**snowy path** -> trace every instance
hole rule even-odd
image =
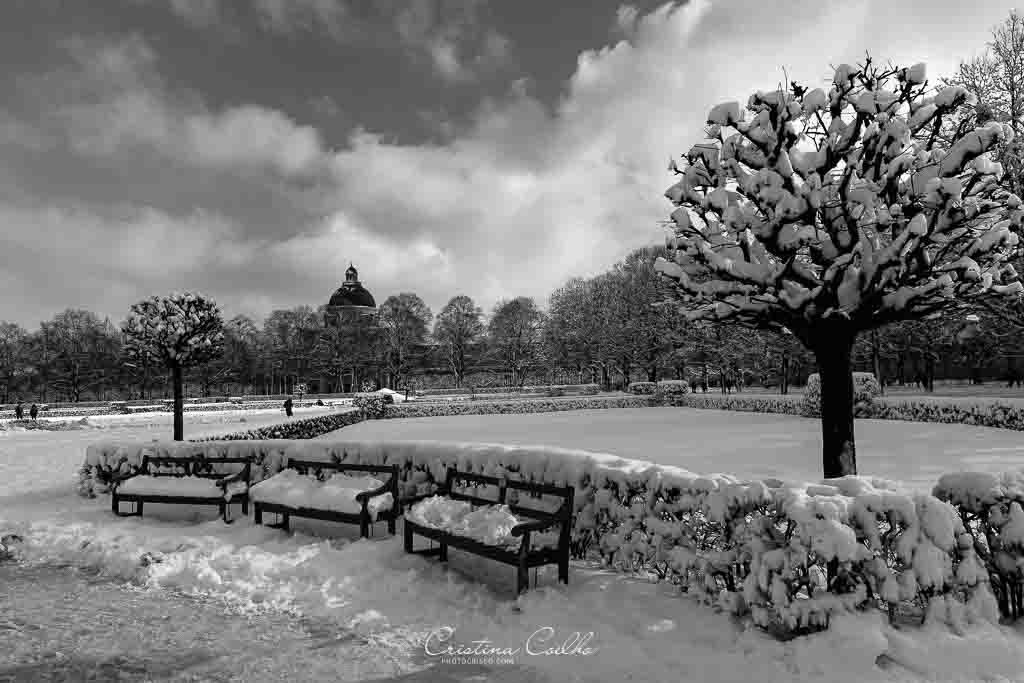
[[[359,423],[321,438],[344,440],[410,440],[471,441],[531,445],[540,444],[612,453],[624,457],[680,466],[697,473],[722,472],[750,478],[776,477],[815,480],[820,478],[821,423],[813,419],[782,415],[679,408],[639,408],[631,409],[569,411],[556,413],[462,416],[382,420]],[[877,420],[858,420],[855,425],[859,473],[902,481],[918,489],[930,491],[941,473],[966,469],[995,472],[1023,467],[1024,461],[1024,432],[958,425]]]

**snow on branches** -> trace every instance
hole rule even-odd
[[[828,92],[792,84],[791,91],[756,92],[744,108],[734,101],[715,106],[708,115],[708,139],[694,146],[673,169],[681,177],[665,194],[678,208],[670,215],[675,229],[667,241],[673,260],[659,259],[655,268],[678,283],[691,319],[732,319],[774,330],[787,327],[799,335],[816,323],[830,319],[855,332],[997,295],[1018,294],[1024,290],[1008,260],[1016,252],[1024,218],[1021,199],[1000,188],[1001,165],[991,160],[989,150],[1013,137],[1009,126],[993,121],[947,143],[938,135],[944,120],[974,96],[960,86],[927,89],[923,63],[907,68],[876,68],[869,58],[863,66],[840,65]]]
[[[152,297],[133,305],[130,314],[122,327],[127,340],[127,348],[135,355],[145,354],[161,360],[167,367],[186,367],[201,364],[219,356],[223,349],[224,339],[221,314],[216,303],[200,294],[187,292],[183,294],[175,293],[168,297]]]

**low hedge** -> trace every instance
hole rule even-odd
[[[914,612],[926,620],[951,624],[999,619],[1002,604],[990,585],[999,578],[988,561],[972,523],[996,505],[1009,511],[996,521],[1004,537],[997,552],[1007,570],[1006,594],[1021,595],[1022,582],[1015,568],[1024,565],[1024,547],[1016,540],[1024,517],[1020,504],[1020,485],[1010,490],[1003,484],[1024,481],[1024,472],[993,481],[974,474],[954,482],[944,478],[931,495],[903,490],[891,482],[865,477],[848,477],[815,483],[743,480],[729,475],[699,475],[677,468],[601,454],[555,448],[435,442],[255,441],[231,443],[96,444],[89,446],[82,470],[94,476],[83,479],[90,492],[102,489],[95,474],[129,470],[147,453],[170,453],[211,458],[245,455],[257,458],[259,478],[275,474],[289,457],[318,461],[400,465],[402,495],[429,493],[449,468],[558,485],[573,485],[576,491],[572,549],[575,558],[600,557],[609,568],[673,582],[704,603],[746,617],[761,626],[797,633],[825,628],[834,614],[880,608],[892,615]],[[555,505],[557,500],[531,500],[531,506]]]
[[[554,412],[577,410],[646,407],[652,405],[653,397],[626,396],[549,398],[514,401],[480,401],[468,402],[404,403],[386,407],[381,418],[416,418],[461,415],[508,414],[520,414]]]
[[[880,385],[872,373],[860,372],[853,372],[854,405],[871,403],[881,395]],[[804,400],[807,412],[811,416],[820,416],[821,406],[821,382],[819,373],[809,375],[804,394]]]
[[[741,394],[687,393],[679,395],[666,395],[661,398],[662,404],[667,406],[703,409],[730,410],[744,412],[773,413],[803,416],[808,416],[805,407],[801,398],[797,396],[770,396],[747,394]]]
[[[345,412],[302,419],[250,430],[191,440],[195,442],[249,440],[288,439],[295,439],[299,440],[315,438],[350,425],[363,421],[365,417],[358,409]]]
[[[470,387],[435,389],[427,389],[417,392],[417,396],[438,396],[468,394],[497,394],[534,393],[547,394],[553,391],[560,390],[564,393],[572,393],[591,394],[598,393],[599,389],[598,384],[578,384],[576,385],[526,385],[522,387]]]

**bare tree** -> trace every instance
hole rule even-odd
[[[469,296],[461,295],[451,298],[438,315],[435,324],[433,335],[454,375],[456,387],[461,387],[467,369],[469,349],[483,336],[484,328],[482,320],[482,311]]]

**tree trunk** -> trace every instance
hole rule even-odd
[[[823,477],[832,478],[857,474],[854,432],[854,396],[851,359],[854,337],[844,339],[831,336],[815,350],[821,383],[821,414],[823,445]]]
[[[872,357],[874,374],[880,388],[880,394],[884,395],[884,383],[881,372],[880,346],[877,329],[871,330],[871,341]]]
[[[781,367],[781,377],[780,390],[782,395],[787,395],[789,390],[790,360],[788,353],[784,353],[782,356]]]
[[[173,401],[173,440],[178,441],[183,441],[183,385],[182,368],[176,364],[172,367]]]

